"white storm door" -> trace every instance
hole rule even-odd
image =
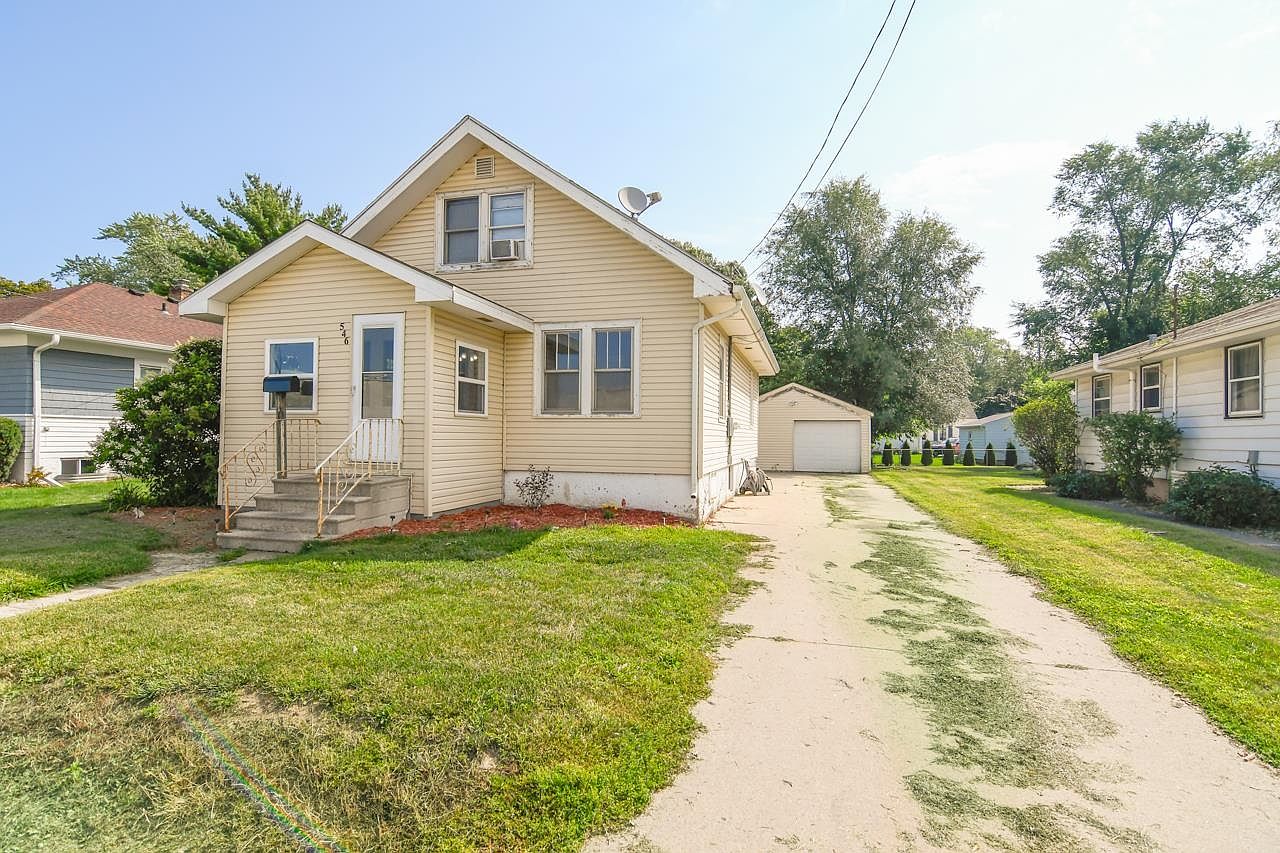
[[[353,316],[352,391],[352,429],[357,430],[352,450],[352,458],[362,461],[383,462],[400,462],[402,435],[404,314],[370,314]]]

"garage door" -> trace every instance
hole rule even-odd
[[[829,472],[859,472],[861,460],[861,425],[860,421],[843,420],[839,421],[794,421],[793,444],[793,468],[798,471]]]

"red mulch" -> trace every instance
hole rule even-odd
[[[510,505],[480,507],[430,519],[401,521],[393,527],[376,527],[354,532],[341,538],[345,540],[366,538],[392,532],[408,535],[420,535],[446,531],[464,532],[494,527],[505,527],[513,529],[539,529],[547,527],[578,527],[615,524],[639,527],[662,526],[690,526],[689,520],[658,511],[629,508],[620,508],[613,511],[612,518],[606,518],[603,510],[599,508],[587,509],[560,504],[550,504],[537,509]]]

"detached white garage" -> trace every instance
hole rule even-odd
[[[871,463],[870,437],[872,417],[870,411],[793,382],[761,396],[759,402],[758,465],[765,470],[821,472],[867,472]]]

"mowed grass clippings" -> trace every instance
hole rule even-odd
[[[1090,803],[1104,800],[1090,786],[1097,770],[1078,758],[1075,750],[1089,739],[1112,732],[1111,724],[1092,703],[1049,703],[1023,682],[1007,649],[1014,640],[994,630],[972,603],[945,590],[947,579],[934,554],[912,537],[894,531],[881,534],[871,556],[853,567],[876,578],[881,584],[880,594],[896,604],[868,620],[902,637],[909,673],[889,673],[883,685],[888,692],[905,696],[925,713],[935,761],[957,778],[922,770],[905,777],[907,787],[925,811],[928,822],[923,835],[933,844],[1059,851],[1090,850],[1089,836],[1098,831],[1134,850],[1151,846],[1141,834],[1113,827],[1095,812],[1063,801],[1021,805],[1044,790],[1072,791]]]
[[[708,692],[713,651],[727,633],[717,620],[745,584],[738,573],[753,545],[747,536],[701,529],[598,527],[555,531],[492,530],[421,537],[392,536],[317,548],[292,559],[225,566],[0,623],[0,835],[23,849],[295,849],[296,842],[203,749],[184,720],[206,719],[282,801],[349,850],[565,850],[634,816],[680,768],[697,729],[691,706]]]
[[[1039,481],[1032,475],[1006,469],[876,470],[875,476],[942,522],[950,531],[983,544],[1011,569],[1039,580],[1049,601],[1074,611],[1101,631],[1117,653],[1198,704],[1216,724],[1274,765],[1280,765],[1280,553],[1206,530],[1067,499],[1027,488]]]
[[[154,529],[119,523],[106,516],[103,502],[114,485],[106,481],[54,487],[0,487],[0,602],[40,596],[117,575],[145,570],[150,562],[149,552],[168,544],[165,536]]]

